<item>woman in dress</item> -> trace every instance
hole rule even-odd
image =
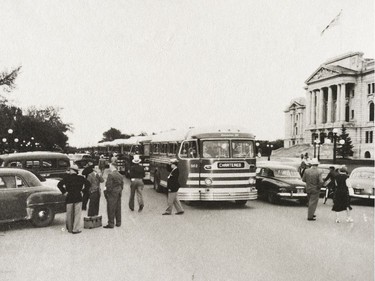
[[[334,205],[333,206],[332,211],[336,211],[336,223],[340,223],[339,212],[344,211],[346,211],[347,216],[346,221],[349,222],[353,222],[353,220],[350,215],[350,200],[348,186],[347,181],[348,177],[347,172],[347,166],[343,166],[339,169],[339,173],[335,176],[336,184],[336,189],[333,200]]]

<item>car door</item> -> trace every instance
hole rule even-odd
[[[6,176],[0,176],[0,220],[15,220],[25,218],[27,214],[26,209],[26,201],[31,191],[24,180],[20,176],[8,175]]]

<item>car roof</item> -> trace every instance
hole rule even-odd
[[[318,168],[328,169],[332,166],[336,169],[341,167],[343,165],[335,164],[320,164],[319,163]]]
[[[375,172],[375,171],[374,167],[358,167],[354,169],[353,168],[352,173],[358,171],[362,171]]]
[[[0,155],[0,159],[4,159],[2,160],[8,159],[12,160],[13,159],[35,159],[35,157],[52,158],[67,158],[69,157],[65,154],[57,152],[38,151],[34,151],[32,152],[23,152],[19,153],[7,154]]]
[[[257,164],[257,167],[263,168],[280,169],[286,169],[297,170],[296,167],[288,165],[284,165],[279,163],[269,163],[266,162]]]
[[[30,175],[36,176],[33,173],[27,170],[18,168],[13,168],[1,167],[0,170],[0,175],[16,174],[21,175]]]

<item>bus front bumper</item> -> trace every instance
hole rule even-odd
[[[253,200],[257,199],[257,189],[249,187],[247,188],[187,188],[181,187],[178,192],[178,199],[184,201],[219,201],[242,200]]]

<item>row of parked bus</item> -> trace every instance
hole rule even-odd
[[[180,181],[179,199],[186,201],[212,201],[233,200],[238,204],[242,205],[249,201],[257,198],[255,166],[255,155],[255,136],[243,129],[231,128],[194,128],[186,130],[174,130],[150,136],[140,136],[127,139],[119,139],[112,142],[102,143],[98,149],[119,153],[118,162],[120,171],[128,176],[134,155],[140,155],[146,175],[144,179],[152,182],[156,191],[162,191],[166,188],[167,180],[169,174],[168,167],[171,159],[179,159]]]

